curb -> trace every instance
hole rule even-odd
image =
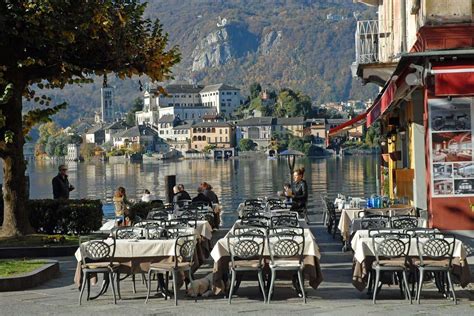
[[[8,277],[0,277],[0,292],[13,291],[19,291],[31,288],[41,284],[53,278],[59,274],[59,262],[55,260],[46,260],[47,263],[41,267],[29,273],[16,276]]]
[[[79,246],[61,246],[57,247],[10,247],[0,248],[0,259],[15,258],[29,258],[52,257],[56,257],[69,256],[74,254],[78,247]]]

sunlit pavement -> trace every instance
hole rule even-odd
[[[241,314],[252,315],[311,315],[315,314],[350,315],[380,314],[387,315],[424,315],[471,315],[474,311],[474,291],[471,284],[469,288],[463,289],[457,286],[458,305],[454,305],[452,301],[446,299],[435,290],[434,284],[427,284],[424,288],[420,305],[416,304],[411,305],[401,298],[398,286],[384,286],[378,297],[377,304],[373,305],[366,293],[357,291],[351,284],[351,265],[352,257],[350,252],[342,253],[340,241],[332,238],[321,225],[311,225],[322,253],[321,264],[324,280],[318,289],[312,289],[305,283],[308,297],[306,305],[296,294],[287,280],[277,281],[271,304],[264,304],[255,281],[243,281],[237,295],[234,295],[231,306],[223,296],[203,298],[196,301],[185,296],[184,288],[178,293],[178,307],[174,306],[173,300],[165,300],[161,297],[156,296],[150,299],[149,303],[145,305],[146,288],[141,282],[141,277],[137,276],[137,293],[133,294],[131,281],[127,279],[121,283],[122,300],[119,300],[117,306],[113,304],[111,290],[96,300],[87,301],[84,294],[82,305],[78,306],[79,293],[73,282],[76,261],[74,257],[53,258],[60,261],[61,273],[59,277],[31,290],[19,292],[8,292],[0,293],[0,315],[120,315],[124,314],[131,315],[210,315],[214,314],[231,315]],[[197,273],[197,278],[212,272],[212,263],[210,259]],[[472,275],[474,262],[472,255],[469,259]],[[223,235],[223,230],[217,235]]]

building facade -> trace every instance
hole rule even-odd
[[[114,97],[114,88],[108,86],[106,87],[101,88],[101,121],[105,123],[109,123],[114,121],[115,119],[115,113],[116,111]]]
[[[379,85],[382,89],[371,106],[366,112],[330,131],[330,135],[335,135],[346,127],[364,122],[368,127],[378,122],[381,130],[382,170],[387,175],[381,179],[387,184],[388,191],[383,193],[406,202],[427,213],[430,227],[448,230],[474,230],[474,217],[471,200],[474,196],[474,182],[472,141],[474,109],[474,55],[472,51],[474,44],[472,35],[474,31],[473,0],[457,0],[381,1],[358,0],[365,4],[378,6],[378,19],[373,21],[359,21],[357,26],[356,43],[356,59],[352,67],[353,73],[363,81]]]
[[[235,127],[231,123],[225,122],[200,122],[192,125],[191,132],[191,148],[195,150],[202,151],[209,145],[213,145],[217,148],[230,148],[235,146]]]

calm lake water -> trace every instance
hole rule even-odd
[[[126,188],[129,199],[140,199],[144,189],[148,189],[158,197],[164,199],[164,179],[166,175],[176,175],[177,183],[182,183],[191,196],[195,196],[197,187],[201,182],[205,181],[211,184],[223,205],[223,226],[231,226],[237,217],[236,210],[239,203],[248,198],[275,196],[277,191],[282,190],[284,182],[289,182],[290,176],[286,159],[274,160],[245,158],[225,161],[201,160],[191,160],[117,164],[103,163],[68,163],[69,182],[77,188],[70,193],[72,199],[83,198],[100,199],[105,204],[111,204],[115,187],[122,186]],[[296,167],[305,166],[305,178],[309,186],[309,212],[313,214],[310,220],[319,220],[322,209],[320,194],[327,194],[332,197],[339,193],[355,196],[367,196],[375,192],[375,156],[349,156],[318,159],[297,158]],[[28,165],[30,180],[30,197],[34,199],[52,198],[51,180],[57,173],[57,163],[38,161]],[[111,210],[110,206],[105,206],[106,214]]]

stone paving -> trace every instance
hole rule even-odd
[[[350,252],[342,253],[340,242],[332,239],[321,226],[311,226],[323,254],[321,263],[324,281],[316,291],[306,285],[308,296],[307,304],[303,304],[302,299],[297,297],[289,281],[277,281],[271,304],[264,304],[257,288],[257,281],[243,281],[239,291],[230,304],[222,296],[199,299],[195,303],[193,299],[185,297],[184,290],[179,293],[178,307],[174,307],[174,302],[157,296],[152,298],[148,304],[144,304],[146,292],[145,286],[141,282],[141,277],[137,277],[137,294],[132,293],[132,284],[128,279],[121,283],[122,300],[117,305],[113,305],[111,291],[94,301],[86,301],[84,296],[82,305],[78,306],[79,293],[72,282],[76,264],[74,257],[53,258],[60,261],[61,273],[59,277],[31,290],[19,292],[8,292],[0,293],[0,315],[164,315],[210,315],[214,314],[237,315],[311,315],[315,314],[332,315],[366,315],[370,314],[397,315],[474,315],[474,290],[471,286],[465,289],[455,287],[459,302],[457,306],[434,290],[434,285],[429,284],[424,288],[421,304],[410,304],[402,299],[397,286],[382,288],[375,306],[365,293],[357,291],[351,284],[351,263],[352,257]],[[212,262],[208,261],[198,272],[198,278],[212,271]],[[472,273],[474,262],[470,262]]]

